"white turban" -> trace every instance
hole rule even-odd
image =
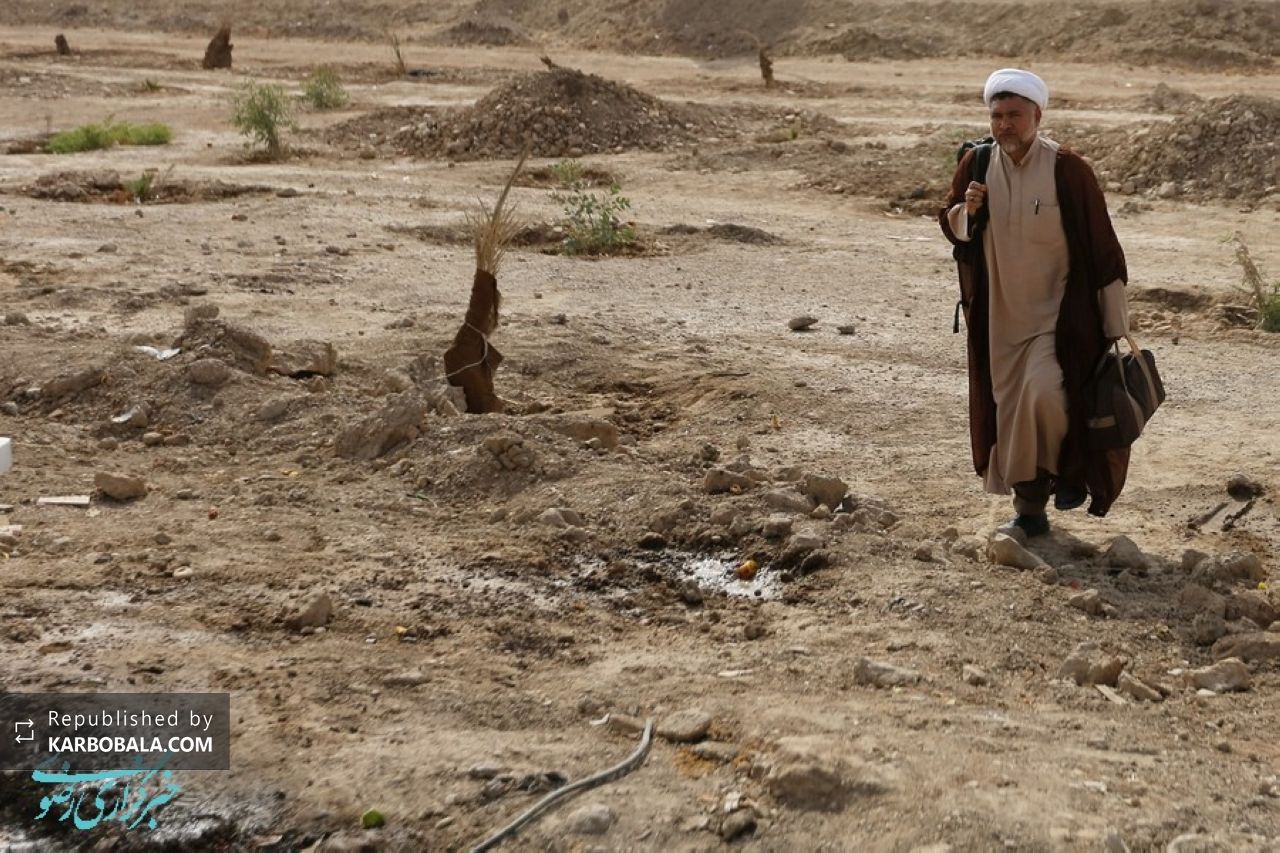
[[[989,108],[994,95],[1003,92],[1009,92],[1023,97],[1035,103],[1043,110],[1047,108],[1049,94],[1047,85],[1040,77],[1030,71],[1008,68],[995,71],[989,77],[985,85],[983,95],[984,101]]]

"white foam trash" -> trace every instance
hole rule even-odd
[[[12,446],[11,439],[6,437],[0,437],[0,475],[7,473],[12,466]]]

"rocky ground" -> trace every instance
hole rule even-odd
[[[436,366],[462,318],[474,266],[463,213],[497,194],[512,164],[478,124],[454,160],[421,128],[547,71],[536,46],[450,47],[471,31],[442,16],[429,31],[431,75],[398,78],[383,44],[236,37],[233,72],[200,71],[205,38],[66,29],[76,55],[57,58],[46,26],[0,28],[0,354],[0,435],[14,438],[14,469],[0,479],[0,688],[19,691],[230,691],[234,715],[232,772],[188,775],[155,832],[77,832],[36,819],[40,789],[20,776],[0,776],[0,843],[16,849],[466,850],[553,789],[624,760],[653,719],[658,737],[642,768],[565,804],[501,849],[592,850],[1267,850],[1280,843],[1274,571],[1280,482],[1280,336],[1252,329],[1233,233],[1272,281],[1280,272],[1274,142],[1269,139],[1280,76],[1227,61],[1174,68],[1036,61],[1056,94],[1046,130],[1095,159],[1129,260],[1136,335],[1156,354],[1170,396],[1137,446],[1127,490],[1107,519],[1057,514],[1052,538],[1024,543],[994,532],[1009,510],[969,473],[963,340],[950,332],[955,273],[933,218],[958,142],[983,131],[977,91],[992,63],[983,57],[866,62],[795,55],[777,62],[778,87],[764,91],[753,63],[556,50],[555,62],[615,82],[690,119],[660,145],[627,115],[586,159],[588,183],[622,182],[642,248],[623,256],[586,261],[559,253],[551,160],[535,158],[512,194],[528,232],[500,270],[503,415],[461,415]],[[322,57],[343,75],[353,100],[337,113],[305,113],[280,162],[248,156],[227,120],[229,91],[246,77],[297,86]],[[49,133],[106,116],[172,125],[171,145],[56,156],[39,152]],[[1162,153],[1181,134],[1216,140],[1184,174]],[[149,169],[165,180],[146,204],[129,197],[128,184]],[[1257,132],[1217,126],[1225,108]],[[361,829],[367,809],[383,813],[384,827]],[[79,495],[86,505],[51,505],[40,498]]]

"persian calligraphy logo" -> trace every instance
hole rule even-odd
[[[163,768],[171,755],[165,754],[149,765],[139,756],[134,769],[85,772],[70,772],[70,764],[63,762],[57,771],[48,768],[58,765],[59,756],[54,756],[32,772],[32,780],[38,783],[53,786],[53,790],[41,798],[36,820],[41,820],[63,808],[56,819],[59,823],[70,820],[77,830],[90,830],[105,822],[117,822],[127,829],[135,829],[142,826],[154,831],[158,826],[156,812],[180,795],[181,788],[172,778],[172,772]]]

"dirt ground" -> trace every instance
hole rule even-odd
[[[392,12],[417,24],[405,60],[433,73],[398,79],[371,5],[333,18],[329,42],[286,38],[297,4],[273,0],[244,9],[259,35],[234,34],[234,71],[201,71],[205,24],[150,4],[62,17],[20,2],[0,34],[0,174],[0,433],[14,439],[14,468],[0,483],[0,690],[232,693],[232,771],[184,776],[156,831],[77,831],[35,819],[39,791],[17,776],[0,777],[0,846],[16,850],[467,850],[555,787],[622,761],[639,743],[634,719],[667,722],[642,768],[563,805],[500,849],[646,851],[1270,850],[1280,848],[1280,633],[1266,631],[1280,602],[1266,584],[1280,546],[1280,336],[1250,328],[1232,234],[1239,234],[1269,281],[1280,276],[1275,148],[1260,142],[1257,192],[1224,199],[1191,181],[1168,192],[1107,164],[1144,129],[1185,119],[1150,100],[1161,83],[1189,96],[1280,98],[1280,76],[1259,51],[1132,65],[1100,54],[1033,60],[1054,94],[1044,130],[1095,159],[1128,260],[1135,333],[1156,355],[1169,396],[1134,451],[1128,486],[1107,518],[1056,513],[1052,538],[1028,546],[1047,565],[1023,571],[990,562],[986,536],[1010,514],[1008,499],[985,495],[969,464],[963,336],[951,334],[955,271],[934,218],[959,140],[983,133],[981,81],[1018,55],[861,59],[805,52],[805,29],[775,66],[779,86],[761,89],[754,56],[622,55],[585,24],[549,41],[532,6],[497,10],[521,21],[528,43],[478,47],[445,37],[471,7],[407,3]],[[622,181],[643,249],[598,261],[567,256],[544,243],[512,249],[500,274],[503,415],[459,416],[429,377],[464,314],[475,258],[457,234],[475,198],[493,200],[512,161],[406,155],[395,135],[432,110],[466,106],[539,63],[548,42],[557,61],[724,120],[664,149],[585,154],[584,163]],[[252,159],[228,121],[228,94],[246,78],[298,85],[322,61],[337,68],[353,98],[336,113],[304,113],[281,162]],[[172,144],[65,155],[39,153],[43,135],[106,117],[170,124]],[[1063,664],[1081,642],[1125,666],[1116,691],[1064,678]],[[1189,672],[1240,656],[1251,680],[1240,692],[1198,690]],[[544,181],[529,179],[512,192],[526,221],[553,224],[559,212]],[[122,204],[115,188],[153,168],[174,190],[150,204]],[[147,495],[119,503],[94,490],[100,471],[145,479]],[[93,494],[90,507],[37,506],[39,496]],[[306,626],[293,617],[324,595],[333,614]],[[385,427],[399,409],[403,441],[350,432]],[[1227,487],[1236,473],[1252,480],[1253,499]],[[385,827],[361,830],[366,809],[384,813]],[[57,57],[54,23],[78,53]],[[1127,558],[1112,541],[1123,535],[1143,552]],[[752,581],[733,574],[749,558],[761,567]],[[818,323],[795,333],[787,321],[807,313]],[[164,361],[136,347],[182,348]]]

